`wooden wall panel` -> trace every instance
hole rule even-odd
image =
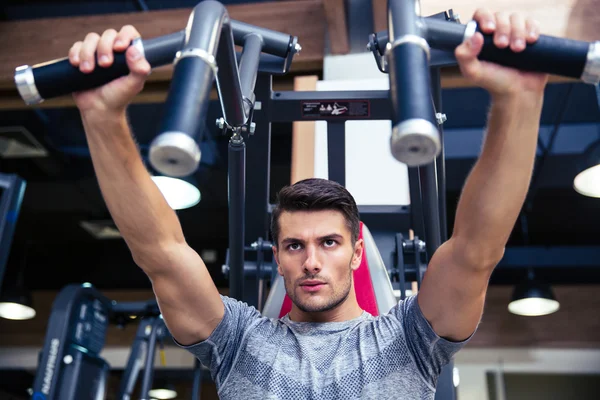
[[[331,54],[337,55],[340,54],[347,54],[350,49],[349,45],[348,30],[346,19],[346,15],[345,0],[325,0],[323,4],[327,22],[328,34]]]
[[[586,286],[554,286],[555,295],[561,304],[561,309],[556,313],[547,316],[535,317],[516,316],[508,312],[507,307],[512,291],[511,286],[494,286],[489,289],[482,321],[475,335],[467,346],[472,348],[491,347],[534,347],[557,348],[600,348],[600,285],[588,285]],[[33,298],[37,312],[37,318],[27,321],[11,321],[0,319],[0,346],[41,346],[43,342],[50,309],[56,293],[52,292],[33,292]],[[132,324],[123,331],[111,325],[106,340],[107,346],[128,346],[132,343],[137,326]],[[118,301],[141,301],[153,298],[152,291],[105,291],[105,295]],[[223,295],[228,292],[222,289]]]
[[[553,288],[555,295],[560,304],[560,311],[546,316],[532,317],[517,316],[511,313],[506,309],[513,291],[513,286],[503,286],[493,287],[489,290],[484,311],[484,315],[476,333],[467,347],[535,347],[558,348],[600,348],[600,287],[593,285],[587,286],[557,286]]]
[[[290,183],[295,183],[303,179],[314,177],[314,168],[315,162],[314,158],[315,146],[315,121],[298,121],[293,122],[292,133],[291,179]],[[305,76],[295,78],[294,91],[314,91],[318,80],[318,76]]]

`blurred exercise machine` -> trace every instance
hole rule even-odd
[[[154,365],[157,343],[170,336],[168,331],[160,315],[156,301],[119,303],[110,300],[89,284],[70,285],[61,290],[53,305],[42,350],[41,350],[33,387],[32,400],[100,400],[106,397],[110,365],[101,356],[109,324],[123,326],[135,319],[139,324],[123,374],[119,391],[116,398],[120,400],[130,400],[141,375],[140,400],[148,400],[153,381]],[[198,400],[202,373],[200,364],[196,361],[193,382],[194,390],[192,400]]]

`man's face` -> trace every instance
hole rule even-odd
[[[284,212],[280,215],[279,222],[280,229],[278,246],[273,248],[278,265],[278,272],[284,279],[286,291],[294,304],[303,312],[318,312],[329,311],[343,302],[348,296],[352,287],[352,272],[359,267],[362,255],[362,239],[353,244],[346,220],[341,212],[330,210],[322,211],[306,211]]]

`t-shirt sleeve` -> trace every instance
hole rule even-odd
[[[464,341],[456,342],[445,339],[436,334],[431,325],[423,315],[417,300],[417,294],[406,298],[404,301],[400,301],[390,312],[395,315],[401,324],[406,338],[407,345],[420,373],[428,384],[435,388],[439,375],[441,374],[442,368],[450,362],[455,354],[471,339],[472,335]]]
[[[246,332],[254,321],[258,320],[261,316],[255,308],[237,300],[226,296],[221,295],[224,305],[224,316],[212,333],[206,340],[190,345],[185,346],[175,341],[178,346],[188,351],[198,358],[201,363],[210,370],[212,378],[219,388],[226,378],[231,370],[239,351]]]

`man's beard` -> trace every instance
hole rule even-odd
[[[302,311],[308,313],[326,312],[336,308],[348,298],[352,285],[352,273],[351,262],[349,265],[349,272],[343,285],[339,291],[335,291],[325,304],[312,304],[311,299],[303,303],[300,298],[297,297],[295,293],[295,287],[285,279],[285,286],[287,294],[295,305]],[[306,276],[301,280],[318,279],[318,276]]]

